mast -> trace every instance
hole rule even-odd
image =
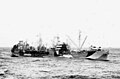
[[[79,48],[80,50],[81,42],[81,31],[79,29],[79,35],[78,39],[79,43]]]
[[[80,50],[81,50],[87,38],[87,36],[86,36],[80,48]]]
[[[60,40],[59,41],[60,37],[58,36],[56,36],[57,40],[57,44],[59,44]]]
[[[41,46],[42,44],[42,40],[40,32],[37,36],[38,38],[38,46]]]

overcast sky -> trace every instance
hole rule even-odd
[[[87,34],[88,37],[84,46],[86,47],[92,45],[100,46],[105,47],[120,47],[120,36],[119,38],[120,30],[120,0],[0,0],[0,47],[3,46],[12,46],[20,40],[26,40],[31,42],[35,42],[37,39],[37,35],[40,34],[45,44],[46,43],[50,43],[53,38],[53,37],[58,35],[61,37],[61,41],[65,41],[67,39],[66,35],[69,35],[74,42],[78,45],[78,34],[80,29],[82,33],[81,41],[81,43]]]

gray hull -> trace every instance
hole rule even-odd
[[[106,51],[102,50],[103,51],[97,51],[93,54],[85,58],[87,58],[87,59],[100,60],[107,60],[107,59],[109,52],[110,51]]]
[[[80,52],[71,52],[71,53],[74,59],[75,58],[85,58],[95,60],[107,60],[107,59],[109,52],[109,51],[102,50],[100,51],[86,51],[82,52],[84,51]]]

